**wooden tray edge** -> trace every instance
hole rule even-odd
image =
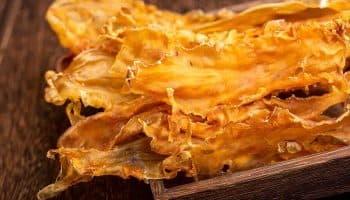
[[[350,147],[345,147],[332,151],[319,153],[273,164],[266,166],[222,176],[169,188],[165,188],[163,182],[159,180],[151,181],[151,188],[155,199],[159,200],[176,199],[187,199],[209,197],[215,197],[215,199],[241,199],[243,193],[248,199],[265,196],[271,198],[289,197],[287,199],[309,199],[318,198],[348,191],[350,191],[350,163]],[[283,193],[287,189],[284,184],[290,184],[294,182],[299,185],[295,185],[293,190],[287,193]],[[306,185],[310,183],[308,187],[300,187],[300,185]],[[293,188],[293,186],[287,185]],[[247,187],[245,190],[243,187]]]

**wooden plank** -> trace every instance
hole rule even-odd
[[[209,179],[188,184],[165,189],[163,193],[158,195],[158,199],[164,200],[167,199],[199,199],[203,198],[218,199],[309,199],[313,199],[332,195],[350,191],[350,174],[347,169],[350,169],[350,147],[346,147],[334,151],[316,154],[295,159],[278,163],[268,166]]]
[[[3,21],[1,19],[1,23],[2,27],[4,27],[0,33],[1,38],[0,43],[0,65],[1,65],[4,55],[4,51],[7,49],[12,32],[15,25],[16,18],[18,14],[20,8],[21,2],[20,0],[15,0],[10,2],[9,3],[8,8],[8,12],[6,12],[6,15],[4,14],[5,12],[1,12],[4,16],[2,17]],[[6,1],[4,1],[4,2],[0,4],[0,10],[4,10],[6,6]]]
[[[5,11],[4,13],[7,3],[8,5],[8,0],[4,0],[0,1],[0,26],[4,20],[4,15]]]
[[[7,12],[5,25],[1,27],[3,35],[1,39],[2,57],[0,71],[0,97],[0,102],[3,106],[1,110],[0,117],[1,122],[0,141],[1,149],[0,154],[1,160],[0,167],[1,171],[0,176],[0,189],[1,187],[0,199],[33,199],[38,189],[44,184],[48,182],[46,176],[53,180],[56,176],[50,173],[48,168],[55,169],[56,167],[51,163],[46,161],[45,153],[49,146],[54,145],[52,138],[53,136],[43,134],[44,130],[49,130],[53,131],[56,127],[53,123],[57,118],[50,116],[45,113],[48,109],[42,100],[43,72],[50,60],[54,57],[57,46],[57,42],[53,43],[48,41],[48,33],[46,25],[43,20],[44,16],[44,11],[49,2],[45,1],[13,0],[7,7]]]
[[[165,198],[161,196],[164,194],[165,190],[164,184],[162,180],[151,180],[150,182],[150,186],[152,189],[153,196],[155,200],[159,200],[163,198],[163,199]]]

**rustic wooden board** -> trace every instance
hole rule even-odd
[[[57,40],[44,19],[44,14],[51,1],[47,0],[0,0],[0,103],[1,107],[0,112],[0,200],[8,200],[35,199],[36,192],[44,186],[54,181],[58,172],[58,162],[46,159],[46,153],[48,149],[55,148],[58,137],[68,126],[68,122],[64,114],[64,109],[52,106],[44,102],[43,97],[45,83],[43,77],[46,70],[53,69],[56,61],[66,51],[60,47]],[[103,177],[95,179],[91,182],[78,184],[56,198],[57,199],[92,199],[96,200],[103,199],[152,199],[152,194],[148,185],[136,180],[122,180],[116,177]],[[147,0],[162,7],[182,12],[195,8],[201,8],[209,10],[230,5],[236,3],[246,2],[246,0]]]

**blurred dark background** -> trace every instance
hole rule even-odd
[[[57,162],[46,158],[47,149],[55,148],[58,137],[69,125],[62,108],[52,106],[44,102],[43,98],[45,83],[43,78],[46,70],[53,69],[56,60],[66,52],[59,44],[54,34],[50,29],[44,18],[46,10],[52,1],[46,0],[0,0],[0,105],[5,105],[0,110],[0,200],[36,199],[35,195],[40,188],[54,181],[59,170]],[[125,180],[115,177],[99,177],[88,183],[82,183],[75,186],[60,195],[55,199],[93,199],[97,200],[110,199],[152,199],[151,191],[148,185],[134,179]],[[244,2],[248,0],[146,0],[146,2],[155,4],[160,7],[180,12],[185,12],[194,8],[199,9],[210,10]],[[350,198],[345,193],[332,199]]]

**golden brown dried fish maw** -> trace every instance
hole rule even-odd
[[[158,9],[152,5],[145,5],[142,1],[134,0],[103,0],[99,1],[89,0],[55,0],[49,9],[46,17],[54,31],[56,32],[63,46],[69,48],[73,53],[78,53],[86,49],[101,46],[99,38],[107,33],[112,33],[107,37],[117,38],[119,34],[125,29],[132,29],[135,27],[143,27],[154,26],[161,27],[165,29],[183,28],[197,24],[205,23],[216,20],[229,18],[234,14],[230,11],[224,11],[213,13],[206,13],[199,11],[182,15],[172,12]],[[105,49],[109,49],[114,52],[118,47],[111,47],[102,44]],[[112,44],[118,46],[118,44],[114,43]]]
[[[76,148],[104,150],[109,150],[115,145],[117,145],[135,138],[132,138],[142,132],[142,124],[139,119],[147,122],[148,123],[152,123],[158,112],[166,112],[167,106],[148,98],[141,97],[132,101],[120,104],[110,111],[105,111],[85,118],[76,123],[61,136],[58,143],[58,147],[67,148]]]
[[[74,59],[67,69],[60,73],[56,73],[52,71],[48,71],[46,74],[46,79],[49,86],[45,92],[45,100],[56,105],[62,105],[68,100],[76,102],[81,100],[85,106],[91,106],[97,108],[103,108],[107,110],[111,110],[115,104],[133,100],[139,96],[130,94],[126,95],[119,93],[124,83],[126,74],[115,72],[110,70],[113,65],[115,59],[113,55],[99,50],[94,49],[92,50],[88,50],[83,52],[76,57]]]
[[[297,97],[293,95],[284,100],[277,97],[273,97],[269,99],[264,101],[268,106],[279,107],[287,109],[292,113],[304,119],[311,119],[316,118],[324,112],[330,107],[334,105],[346,102],[348,98],[348,94],[346,92],[338,90],[336,87],[332,87],[330,92],[322,95],[315,94],[314,96],[310,95],[309,97]]]
[[[150,142],[149,138],[144,137],[128,143],[115,147],[111,150],[105,151],[101,151],[94,149],[86,149],[88,150],[79,149],[61,148],[57,150],[58,154],[69,160],[74,169],[81,175],[93,176],[110,175],[116,175],[127,179],[130,176],[145,180],[150,179],[155,179],[166,178],[162,172],[161,164],[165,157],[151,151],[149,143]]]
[[[117,4],[113,1],[109,0],[105,0],[103,4],[95,1],[83,1],[61,0],[57,0],[52,4],[47,13],[47,18],[52,28],[57,34],[62,45],[70,49],[74,52],[77,53],[89,46],[91,42],[99,36],[102,30],[102,27],[110,17],[115,15],[119,12],[121,7],[130,5],[134,1],[122,0]]]
[[[105,32],[109,30],[103,30],[105,25],[107,29],[116,29],[124,27],[146,26],[150,24],[155,24],[159,26],[172,26],[176,24],[183,24],[182,16],[177,14],[166,11],[159,11],[153,6],[144,4],[143,2],[135,0],[104,0],[100,1],[88,0],[80,0],[76,1],[70,0],[56,0],[49,9],[47,13],[47,18],[51,26],[57,34],[63,46],[68,48],[77,53],[87,48],[99,46],[98,41],[98,37]]]
[[[313,3],[309,1],[289,1],[278,3],[265,4],[254,7],[247,10],[236,15],[234,15],[230,18],[219,20],[212,22],[195,25],[189,28],[193,31],[204,33],[220,32],[235,29],[242,31],[252,27],[261,26],[270,20],[274,20],[278,19],[290,21],[295,21],[319,18],[328,17],[336,14],[341,11],[350,9],[350,3],[346,0],[334,0],[330,1],[326,1],[317,3]]]
[[[252,168],[317,152],[321,152],[348,145],[350,141],[349,70],[350,42],[350,3],[342,0],[329,1],[320,5],[291,2],[259,6],[236,15],[227,13],[220,17],[200,12],[184,15],[163,11],[134,0],[57,0],[48,12],[48,19],[59,36],[62,43],[77,55],[63,72],[57,73],[50,71],[46,73],[47,86],[45,100],[59,106],[69,101],[66,110],[73,126],[59,138],[58,149],[49,152],[49,158],[59,154],[62,169],[57,182],[46,187],[38,193],[38,198],[45,199],[53,196],[76,183],[89,180],[94,176],[113,175],[125,178],[132,176],[142,180],[172,178],[181,171],[196,179],[211,177],[227,171],[231,172]],[[84,107],[104,108],[102,112],[85,117],[81,114]]]
[[[143,126],[140,120],[147,124],[154,123],[159,115],[160,111],[166,111],[167,107],[148,99],[142,98],[118,106],[112,111],[99,113],[81,120],[75,124],[60,137],[58,144],[59,149],[51,151],[49,155],[59,154],[61,163],[61,173],[57,182],[48,186],[41,190],[38,194],[38,199],[45,199],[51,197],[73,185],[79,182],[90,180],[93,176],[108,175],[117,175],[125,178],[132,176],[141,179],[151,179],[166,178],[161,167],[162,161],[165,157],[150,150],[150,140],[143,135],[141,135]],[[130,159],[132,155],[134,159]]]
[[[37,193],[37,197],[39,200],[43,200],[55,197],[55,196],[69,188],[71,186],[78,183],[83,182],[87,182],[89,181],[93,178],[89,176],[82,176],[78,174],[76,170],[70,165],[69,164],[67,159],[63,158],[60,159],[61,165],[61,169],[60,173],[56,182],[49,185],[43,188]],[[49,154],[51,154],[50,151]]]
[[[286,110],[281,109],[272,113],[270,117],[259,120],[259,115],[251,116],[252,120],[241,123],[231,123],[221,129],[223,133],[202,143],[195,142],[184,151],[188,153],[199,176],[204,177],[210,177],[221,173],[224,165],[228,166],[230,172],[247,169],[267,164],[278,161],[321,151],[331,150],[337,147],[348,145],[348,141],[349,117],[340,122],[333,121],[333,123],[309,128],[304,128],[303,122],[295,121]],[[335,144],[333,141],[325,142],[322,149],[318,149],[313,146],[314,141],[319,135],[336,137],[343,142]],[[171,171],[179,164],[175,162],[177,154],[167,158],[167,169]],[[326,143],[330,144],[327,148]],[[340,133],[348,133],[343,135]]]
[[[348,56],[349,50],[347,39],[349,33],[347,28],[349,21],[336,18],[322,23],[309,21],[301,24],[283,23],[272,21],[267,24],[262,34],[256,37],[238,34],[232,44],[222,44],[218,50],[217,46],[206,43],[197,46],[191,49],[186,49],[179,45],[170,46],[168,52],[174,52],[163,58],[157,63],[150,65],[140,62],[133,65],[133,76],[124,88],[132,93],[147,95],[169,103],[167,88],[174,88],[174,98],[180,109],[186,113],[192,113],[198,115],[205,116],[208,109],[219,104],[233,104],[237,106],[255,101],[277,90],[306,86],[322,82],[334,85],[342,90],[347,87],[345,79],[341,76],[341,72],[345,65],[345,60]],[[178,40],[171,37],[170,40]],[[175,44],[169,40],[169,44]],[[341,31],[330,31],[339,29]]]
[[[77,183],[90,180],[93,176],[112,175],[127,178],[131,176],[146,180],[149,179],[157,179],[166,178],[167,176],[163,174],[162,167],[162,162],[166,156],[164,156],[157,154],[151,151],[148,138],[141,138],[130,143],[116,147],[111,150],[105,151],[100,151],[95,149],[63,148],[50,152],[52,153],[59,154],[61,158],[62,169],[63,171],[60,178],[57,182],[47,186],[40,191],[37,195],[38,199],[46,199],[54,196],[71,186]]]

